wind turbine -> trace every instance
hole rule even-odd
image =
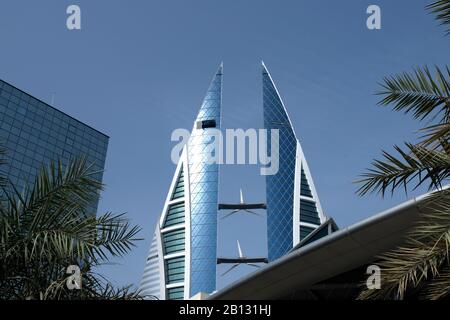
[[[222,276],[226,275],[241,264],[245,264],[256,268],[260,268],[260,266],[256,264],[259,263],[268,263],[268,259],[263,257],[249,258],[245,256],[244,255],[241,248],[239,241],[237,239],[238,254],[240,255],[236,258],[217,258],[217,264],[233,264],[228,270],[221,275]]]
[[[233,210],[232,211],[223,216],[221,219],[224,219],[230,216],[239,212],[239,211],[243,211],[257,216],[261,216],[261,215],[249,209],[266,209],[266,204],[264,203],[249,204],[245,203],[243,193],[241,188],[240,190],[240,203],[238,204],[219,204],[218,210],[223,210]]]

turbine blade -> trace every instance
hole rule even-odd
[[[252,214],[257,216],[261,217],[261,214],[254,212],[250,210],[244,210],[244,211]]]
[[[243,196],[242,187],[240,190],[240,203],[243,204],[244,204],[244,200]]]
[[[234,214],[240,210],[234,210],[224,215],[221,219],[222,220]]]
[[[238,250],[239,254],[239,258],[244,258],[242,250],[238,239],[237,241]]]
[[[237,267],[239,264],[236,264],[231,267],[225,272],[220,276],[223,276],[227,274]]]

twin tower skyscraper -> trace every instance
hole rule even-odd
[[[141,283],[141,294],[162,299],[188,299],[200,292],[211,293],[216,290],[218,196],[220,164],[208,162],[210,150],[206,146],[211,143],[211,137],[208,131],[212,128],[220,129],[221,121],[223,66],[221,65],[214,76],[201,106],[193,127],[190,138],[184,147],[173,177],[162,212],[156,226]],[[305,157],[279,93],[266,67],[263,62],[262,70],[264,129],[279,129],[279,170],[275,175],[266,175],[266,203],[268,258],[269,262],[277,259],[288,252],[309,234],[319,227],[326,219],[323,213]],[[267,152],[271,154],[271,140],[267,140]]]

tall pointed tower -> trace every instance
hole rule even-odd
[[[266,176],[267,226],[268,256],[269,261],[275,260],[288,252],[304,238],[326,220],[321,207],[307,163],[300,144],[279,93],[264,63],[262,63],[264,128],[268,130],[268,142],[267,149],[271,155],[270,129],[279,129],[279,170],[277,174]]]
[[[216,289],[217,221],[219,164],[212,164],[207,161],[211,151],[205,147],[210,144],[214,136],[210,132],[211,127],[220,129],[221,115],[222,85],[222,76],[223,66],[221,65],[213,78],[199,111],[192,130],[190,140],[183,149],[181,157],[176,169],[158,224],[157,224],[140,287],[142,294],[156,297],[160,299],[188,299],[199,292],[211,293]]]

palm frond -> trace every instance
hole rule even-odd
[[[450,70],[446,67],[446,75],[436,66],[435,78],[427,67],[414,69],[413,74],[404,73],[384,78],[384,84],[380,84],[384,89],[376,94],[383,96],[379,104],[384,105],[393,104],[396,111],[402,111],[413,114],[414,118],[422,120],[431,115],[433,119],[439,115],[442,123],[449,119],[450,111]]]
[[[450,24],[450,1],[448,0],[439,0],[441,1],[436,1],[426,6],[426,9],[430,11],[431,13],[436,14],[436,18],[440,23],[440,25],[448,26]],[[450,28],[448,27],[447,27],[446,31],[446,35],[450,35]]]
[[[117,288],[107,279],[100,274],[94,272],[88,268],[84,268],[81,270],[82,280],[81,278],[82,286],[79,290],[68,290],[66,284],[69,277],[62,272],[61,278],[51,283],[40,298],[43,300],[59,300],[63,299],[78,300],[139,300],[143,299],[139,291],[133,291],[131,285]]]
[[[448,181],[450,169],[450,69],[446,66],[445,71],[436,66],[434,74],[426,67],[417,68],[411,73],[404,73],[386,77],[381,85],[383,89],[378,94],[382,96],[380,105],[393,105],[394,110],[410,114],[416,119],[429,121],[428,126],[422,129],[423,136],[417,145],[406,144],[406,151],[395,145],[399,157],[383,151],[383,159],[374,161],[371,168],[356,182],[362,184],[357,192],[361,195],[371,192],[379,192],[383,197],[390,188],[391,194],[401,186],[407,193],[407,188],[411,183],[414,189],[428,182],[428,189],[438,189],[425,200],[424,212],[429,212],[422,216],[418,225],[412,229],[401,246],[378,257],[378,264],[381,268],[382,286],[380,290],[363,290],[358,299],[402,299],[407,295],[418,293],[420,297],[438,299],[450,294],[449,254],[450,236],[450,189],[441,187]],[[450,0],[440,0],[432,3],[426,7],[446,29],[446,34],[450,36]]]
[[[18,250],[22,250],[26,260],[33,259],[33,255],[38,255],[41,259],[43,254],[53,255],[55,251],[67,259],[72,258],[76,252],[80,253],[85,248],[79,248],[87,242],[86,248],[91,247],[94,243],[96,235],[96,221],[87,215],[87,208],[92,204],[102,187],[100,183],[91,177],[95,174],[86,163],[85,159],[81,157],[73,160],[64,171],[60,160],[57,166],[52,162],[48,168],[43,168],[38,176],[33,188],[27,188],[22,195],[15,187],[11,186],[12,191],[4,189],[8,202],[2,220],[13,224],[18,240],[5,251],[6,257],[16,254]],[[29,243],[32,238],[32,245],[23,245]],[[65,255],[61,254],[63,249]]]
[[[406,146],[408,150],[406,151],[395,145],[395,150],[400,154],[400,159],[383,150],[383,160],[375,160],[372,164],[373,168],[368,169],[366,173],[362,174],[360,179],[355,182],[363,185],[356,191],[361,196],[369,192],[379,192],[383,197],[389,188],[392,194],[398,187],[402,187],[407,193],[407,185],[411,182],[415,180],[415,189],[427,181],[429,181],[428,189],[441,188],[442,184],[450,175],[450,157],[447,153],[436,150],[431,150],[421,146],[418,146],[407,143]]]
[[[106,258],[107,253],[116,256],[122,256],[131,250],[131,247],[135,246],[134,242],[142,239],[136,237],[141,229],[137,226],[130,227],[128,219],[124,219],[124,214],[114,215],[107,213],[99,218],[97,227],[98,233],[94,249],[95,254],[102,258]]]
[[[449,283],[443,283],[448,274],[442,271],[449,266],[450,226],[450,203],[448,199],[450,195],[450,190],[446,189],[435,193],[432,197],[434,201],[428,201],[426,205],[426,212],[418,224],[407,235],[405,243],[397,248],[378,257],[381,270],[381,290],[371,290],[367,289],[361,292],[359,299],[403,299],[409,289],[425,290],[428,297],[447,294],[446,287]]]
[[[448,141],[450,136],[450,122],[442,123],[426,127],[420,130],[420,132],[424,132],[423,136],[422,134],[420,145],[437,149],[439,148],[448,154],[450,154],[450,146]]]
[[[423,291],[424,291],[423,298],[432,300],[436,300],[441,299],[450,295],[450,265],[446,264],[439,272],[437,276],[433,280],[433,281],[426,285]]]
[[[130,225],[124,214],[116,215],[109,213],[99,217],[88,209],[98,197],[103,185],[94,178],[96,173],[84,158],[76,158],[64,169],[60,161],[42,169],[34,185],[21,193],[13,186],[4,188],[6,205],[0,206],[0,298],[31,298],[35,299],[54,298],[73,299],[83,297],[99,297],[104,293],[108,293],[110,297],[117,296],[125,297],[127,291],[121,291],[100,284],[98,277],[90,269],[108,260],[110,256],[123,256],[134,246],[140,227]],[[83,266],[87,285],[82,294],[67,291],[65,287],[65,268],[74,264]]]
[[[62,162],[58,160],[57,164],[51,162],[48,168],[42,168],[31,191],[26,190],[24,198],[16,191],[15,194],[20,200],[24,212],[30,213],[37,208],[37,210],[48,207],[55,208],[69,206],[78,206],[80,210],[86,211],[88,206],[94,201],[103,187],[100,182],[93,178],[98,172],[92,170],[92,165],[87,165],[85,157],[78,157],[71,162],[63,172]],[[89,214],[85,211],[84,214]]]

